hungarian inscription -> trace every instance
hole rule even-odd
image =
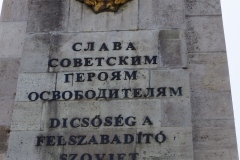
[[[99,147],[103,147],[106,145],[121,145],[142,144],[140,145],[155,143],[159,145],[159,146],[166,141],[167,137],[162,130],[156,133],[139,131],[136,133],[132,134],[128,132],[124,133],[114,133],[113,135],[105,134],[88,134],[64,135],[42,135],[36,137],[36,146],[39,147],[46,146],[50,147],[59,146],[57,147],[66,146],[79,146],[77,147],[96,145]],[[115,127],[122,127],[127,126],[132,127],[136,126],[137,122],[137,117],[134,116],[124,117],[120,115],[116,117],[109,116],[104,118],[100,117],[100,115],[97,115],[93,118],[79,118],[81,117],[71,119],[65,118],[60,119],[56,118],[50,118],[50,123],[49,129],[64,128],[71,128],[75,129],[88,127],[92,126],[97,128],[102,126]],[[101,160],[105,159],[112,160],[121,160],[128,159],[137,160],[139,153],[115,153],[105,154],[101,153],[91,154],[87,153],[81,154],[76,153],[60,154],[59,157],[60,160],[75,160],[79,159],[84,160],[93,160],[91,159]],[[152,126],[153,123],[149,116],[146,116],[141,124],[144,126],[147,125]]]

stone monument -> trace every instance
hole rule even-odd
[[[0,160],[6,160],[237,160],[238,157],[226,53],[221,13],[220,0],[4,0],[0,23],[0,72],[1,76],[0,105]]]

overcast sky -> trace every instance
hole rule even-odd
[[[240,0],[221,0],[222,5],[223,19],[226,44],[227,48],[228,62],[230,74],[231,87],[233,103],[234,108],[235,122],[237,132],[238,140],[238,149],[240,152],[240,101],[240,97],[238,91],[240,91],[240,39],[239,41],[240,33]]]
[[[2,2],[4,0],[0,0],[0,12],[1,14],[1,10]]]
[[[1,10],[2,2],[4,0],[0,0],[0,12],[1,14]]]
[[[240,110],[239,103],[240,105],[240,99],[238,91],[240,92],[240,39],[240,0],[221,0],[222,6],[223,17],[225,36],[226,43],[228,56],[228,60],[230,75],[231,83],[232,95],[235,117],[236,122],[235,122],[237,134],[239,138],[238,139],[238,144],[240,144]],[[0,0],[0,12],[1,10],[2,0]],[[240,145],[238,150],[240,151]]]

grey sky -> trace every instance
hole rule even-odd
[[[222,6],[223,17],[224,27],[225,37],[227,49],[228,61],[230,76],[232,96],[234,108],[235,123],[236,127],[238,140],[238,144],[240,144],[240,106],[239,108],[240,101],[240,97],[238,91],[240,91],[240,76],[238,70],[239,68],[240,70],[240,61],[239,63],[240,55],[240,43],[239,39],[240,35],[239,28],[240,30],[240,23],[239,19],[240,13],[240,1],[238,0],[221,0]],[[240,152],[240,145],[238,145],[238,149]]]

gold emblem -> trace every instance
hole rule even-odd
[[[105,11],[116,12],[120,6],[132,0],[76,0],[79,1],[87,5],[88,6],[96,13],[104,12]]]

